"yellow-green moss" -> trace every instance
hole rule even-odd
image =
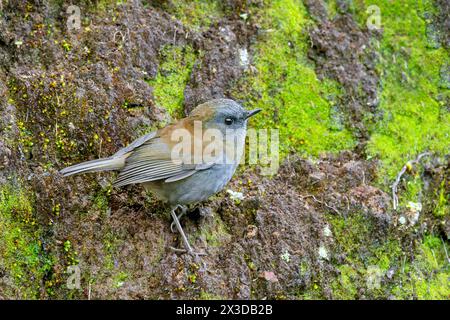
[[[181,116],[185,85],[189,79],[190,75],[196,56],[192,47],[188,46],[182,47],[169,45],[163,47],[160,52],[160,60],[161,62],[158,73],[155,79],[149,81],[149,84],[153,87],[155,100],[157,105],[164,108],[173,116]]]
[[[386,298],[390,296],[399,299],[447,299],[450,295],[450,262],[447,255],[450,250],[450,246],[441,239],[432,235],[425,236],[424,240],[413,248],[413,256],[410,249],[403,249],[401,241],[391,236],[381,239],[374,236],[374,222],[370,221],[361,214],[355,214],[344,219],[337,217],[329,217],[329,221],[332,226],[335,244],[334,250],[345,253],[345,259],[342,264],[337,266],[341,274],[332,283],[332,297],[339,299],[355,299],[359,289],[363,289],[367,298]],[[372,283],[370,276],[380,277]],[[373,270],[377,272],[375,276]]]
[[[112,232],[113,231],[108,231],[104,233],[102,241],[103,245],[103,264],[107,271],[113,271],[116,269],[114,263],[115,256],[117,253],[117,249],[120,243],[120,242],[117,238]]]
[[[80,151],[85,148],[80,146],[79,141],[85,133],[90,132],[86,148],[91,153],[100,148],[101,141],[111,143],[111,139],[106,133],[106,127],[94,128],[94,123],[89,124],[88,128],[83,119],[88,112],[93,114],[94,110],[85,99],[80,100],[76,96],[76,88],[74,83],[67,80],[63,73],[49,73],[43,72],[38,76],[34,77],[27,82],[12,78],[8,82],[10,96],[8,101],[17,108],[17,125],[19,136],[13,144],[18,147],[21,152],[27,158],[34,156],[34,160],[39,162],[45,168],[52,167],[55,159],[79,159]],[[86,125],[84,134],[73,129],[82,125]],[[106,110],[101,115],[106,117],[110,111]],[[35,104],[35,108],[28,107]]]
[[[368,152],[370,156],[377,156],[382,160],[381,177],[385,177],[386,184],[392,181],[395,175],[409,159],[414,159],[420,152],[431,151],[441,155],[448,153],[450,149],[450,114],[445,106],[445,98],[449,96],[449,88],[441,86],[440,72],[445,62],[449,62],[449,56],[444,47],[436,48],[427,37],[426,27],[432,21],[424,19],[424,13],[434,11],[431,1],[422,1],[408,0],[400,1],[377,0],[373,1],[358,1],[361,5],[360,12],[365,12],[364,6],[376,5],[380,8],[383,36],[380,42],[381,59],[379,66],[382,82],[381,98],[379,107],[384,113],[384,117],[372,129],[373,134],[368,145]]]
[[[63,244],[63,250],[66,262],[64,263],[68,266],[78,265],[79,264],[78,253],[74,248],[70,240],[66,240]]]
[[[171,0],[164,4],[165,9],[173,15],[173,17],[180,21],[185,26],[197,31],[205,31],[213,22],[217,21],[222,17],[221,2],[216,0],[195,0],[191,1],[177,0]]]
[[[448,255],[449,250],[449,246],[443,242],[440,238],[434,236],[428,235],[420,246],[419,252],[414,261],[405,264],[401,277],[402,281],[392,290],[396,298],[401,299],[415,298],[420,299],[441,299],[448,300],[450,296],[450,263]]]
[[[446,193],[445,188],[447,183],[447,177],[445,177],[442,181],[438,190],[437,191],[438,194],[437,199],[437,203],[433,213],[437,217],[443,217],[450,214],[450,210],[449,199],[450,195]]]
[[[351,149],[354,145],[354,140],[350,132],[346,130],[340,122],[339,116],[332,104],[340,94],[340,89],[335,82],[318,80],[313,67],[307,60],[308,42],[307,26],[309,22],[306,10],[301,1],[289,0],[266,2],[266,8],[250,14],[260,15],[264,34],[256,46],[254,61],[256,72],[250,74],[239,82],[234,93],[237,97],[246,101],[247,108],[263,108],[262,115],[254,119],[253,125],[259,128],[278,128],[280,132],[280,146],[283,156],[290,151],[297,151],[306,155],[317,155],[322,152],[333,152],[345,149]]]
[[[42,231],[37,223],[33,206],[33,196],[20,187],[2,186],[0,190],[0,267],[14,282],[11,288],[8,288],[10,297],[24,298],[29,299],[39,298],[45,290],[44,279],[45,275],[51,270],[53,264],[52,259],[47,256],[42,247],[41,239],[42,237]]]
[[[330,20],[334,18],[337,15],[338,11],[337,4],[336,0],[325,0],[326,5],[328,13],[328,17]]]
[[[355,299],[357,295],[357,288],[356,283],[358,275],[356,270],[349,265],[343,265],[338,268],[341,274],[334,280],[332,284],[333,294],[333,298],[342,300],[347,299]]]
[[[129,275],[125,272],[123,271],[121,271],[119,272],[113,276],[113,282],[115,287],[118,288],[122,287],[125,281],[129,279]]]
[[[199,297],[200,300],[220,300],[224,299],[224,298],[218,295],[213,294],[203,290],[203,288],[200,292]]]
[[[105,187],[100,189],[97,193],[94,198],[95,209],[97,209],[104,214],[108,213],[109,207],[109,203],[112,190],[112,185],[108,185]]]
[[[449,89],[441,80],[441,69],[449,60],[448,51],[436,44],[433,39],[427,38],[427,25],[431,24],[430,14],[435,11],[432,1],[419,1],[409,0],[399,1],[377,0],[375,1],[357,1],[358,12],[363,14],[368,5],[377,5],[380,9],[383,34],[380,44],[381,60],[378,66],[382,82],[380,108],[384,113],[384,118],[371,128],[372,133],[367,150],[370,157],[378,157],[382,160],[379,176],[383,185],[388,186],[401,168],[410,159],[414,159],[421,152],[430,151],[440,156],[447,154],[450,149],[450,114],[445,104],[449,97]],[[387,266],[395,266],[401,271],[392,292],[396,298],[403,299],[417,298],[422,299],[447,299],[450,295],[450,266],[445,249],[448,245],[435,236],[429,235],[416,251],[416,258],[410,262],[396,241],[389,242],[388,251],[382,252],[372,260],[385,270]],[[400,204],[404,206],[409,201],[418,202],[423,185],[419,175],[406,175],[406,188],[400,196]],[[448,212],[448,205],[444,190],[445,178],[439,191],[437,206],[434,211],[435,216],[442,217]],[[360,14],[360,23],[365,24],[366,15]]]

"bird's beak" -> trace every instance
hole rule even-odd
[[[248,111],[247,114],[246,119],[247,119],[255,115],[261,111],[263,110],[259,109],[253,109],[255,110]]]

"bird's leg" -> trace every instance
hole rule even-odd
[[[192,253],[193,251],[185,234],[179,221],[179,219],[175,211],[178,206],[171,210],[171,214],[173,219],[173,222],[175,225],[182,238],[183,243],[187,252]],[[174,251],[179,251],[179,249],[171,248],[174,249],[176,250]]]
[[[181,218],[181,217],[185,215],[187,211],[187,208],[185,206],[179,205],[172,210],[176,210],[178,207],[181,208],[181,213],[177,216],[178,220],[178,222]],[[175,220],[171,223],[170,228],[172,233],[176,232],[175,231],[174,229],[176,222],[175,224]]]
[[[197,256],[202,255],[206,255],[203,253],[197,253],[192,249],[179,221],[179,217],[177,215],[175,211],[176,210],[178,206],[173,208],[172,207],[171,213],[173,220],[173,222],[175,225],[182,238],[182,239],[185,249],[178,249],[173,247],[169,247],[173,250],[177,252],[186,252],[193,255]],[[179,216],[183,215],[186,210],[185,208],[184,211]]]

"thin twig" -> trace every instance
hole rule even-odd
[[[417,163],[419,163],[422,158],[426,156],[430,156],[432,154],[428,152],[426,152],[418,155],[418,156],[415,160],[411,160],[406,163],[402,168],[398,174],[395,181],[392,186],[392,190],[393,206],[394,210],[396,210],[398,206],[398,198],[397,194],[398,190],[398,186],[400,182],[401,178],[406,171],[408,167],[408,163],[410,165]]]
[[[312,197],[314,201],[323,205],[330,209],[331,209],[336,213],[341,216],[341,213],[335,208],[329,205],[325,202],[317,199],[314,195],[308,195],[300,197],[303,199],[310,197]]]

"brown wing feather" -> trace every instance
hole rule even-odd
[[[184,172],[185,170],[181,161],[172,161],[169,147],[159,138],[155,137],[139,146],[132,151],[125,161],[125,165],[114,184],[117,186],[122,186],[130,184],[140,183],[168,178]]]
[[[167,183],[181,180],[193,175],[196,171],[208,169],[214,164],[213,163],[194,165],[196,164],[187,164],[194,159],[188,158],[184,159],[178,158],[173,159],[172,148],[179,142],[171,140],[171,133],[177,129],[185,129],[192,133],[193,129],[192,121],[185,119],[181,119],[178,123],[166,127],[160,130],[153,136],[149,140],[148,138],[143,141],[137,141],[133,148],[127,150],[129,154],[126,159],[124,167],[119,174],[115,184],[117,186],[160,180],[164,179]]]

